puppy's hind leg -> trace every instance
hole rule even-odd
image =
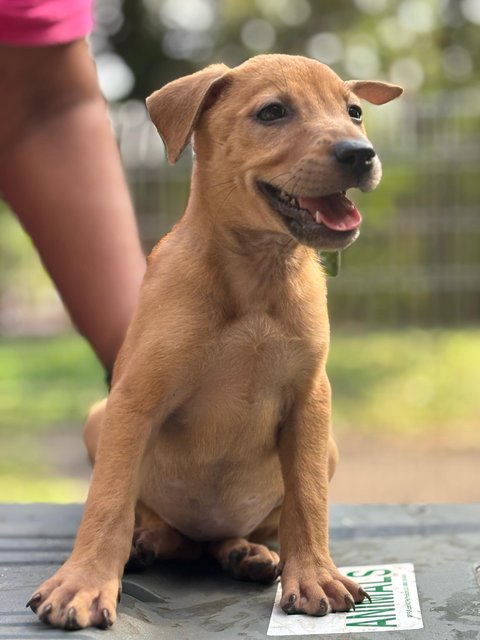
[[[90,461],[93,467],[95,459],[99,436],[104,417],[107,400],[105,397],[104,399],[94,404],[91,408],[83,430],[83,437]]]
[[[136,506],[135,513],[135,527],[130,556],[125,569],[131,571],[138,571],[146,568],[151,565],[157,560],[168,560],[172,559],[187,560],[195,560],[201,555],[202,549],[201,543],[188,539],[175,529],[166,523],[151,509],[139,501]]]
[[[334,439],[332,435],[330,435],[328,449],[328,477],[331,482],[331,480],[337,467],[339,460],[339,453],[338,448]]]

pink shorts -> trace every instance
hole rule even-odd
[[[84,37],[91,31],[93,24],[92,0],[0,0],[0,44],[24,46],[40,46],[66,43]]]

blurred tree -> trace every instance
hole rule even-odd
[[[129,96],[143,100],[151,91],[167,81],[218,59],[234,66],[255,53],[274,51],[316,57],[330,64],[343,77],[375,75],[405,84],[412,91],[456,87],[469,84],[480,72],[480,39],[478,35],[480,12],[478,0],[446,0],[440,3],[435,0],[323,0],[319,3],[308,0],[145,0],[125,0],[118,8],[122,16],[120,21],[114,11],[106,14],[111,23],[120,24],[116,30],[106,29],[109,45],[132,69],[136,82]],[[99,16],[106,15],[100,8],[112,0],[98,0]]]

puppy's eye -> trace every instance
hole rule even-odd
[[[262,108],[256,115],[257,119],[263,122],[272,122],[286,117],[287,113],[287,109],[280,103],[271,103]]]
[[[362,110],[360,106],[356,105],[349,105],[348,108],[348,113],[350,117],[354,120],[358,122],[362,122]]]

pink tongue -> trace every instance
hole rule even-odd
[[[316,221],[321,221],[324,225],[333,230],[343,231],[347,231],[355,229],[361,224],[362,218],[360,213],[353,203],[342,193],[337,193],[319,198],[298,197],[298,203],[300,208],[308,210]]]

